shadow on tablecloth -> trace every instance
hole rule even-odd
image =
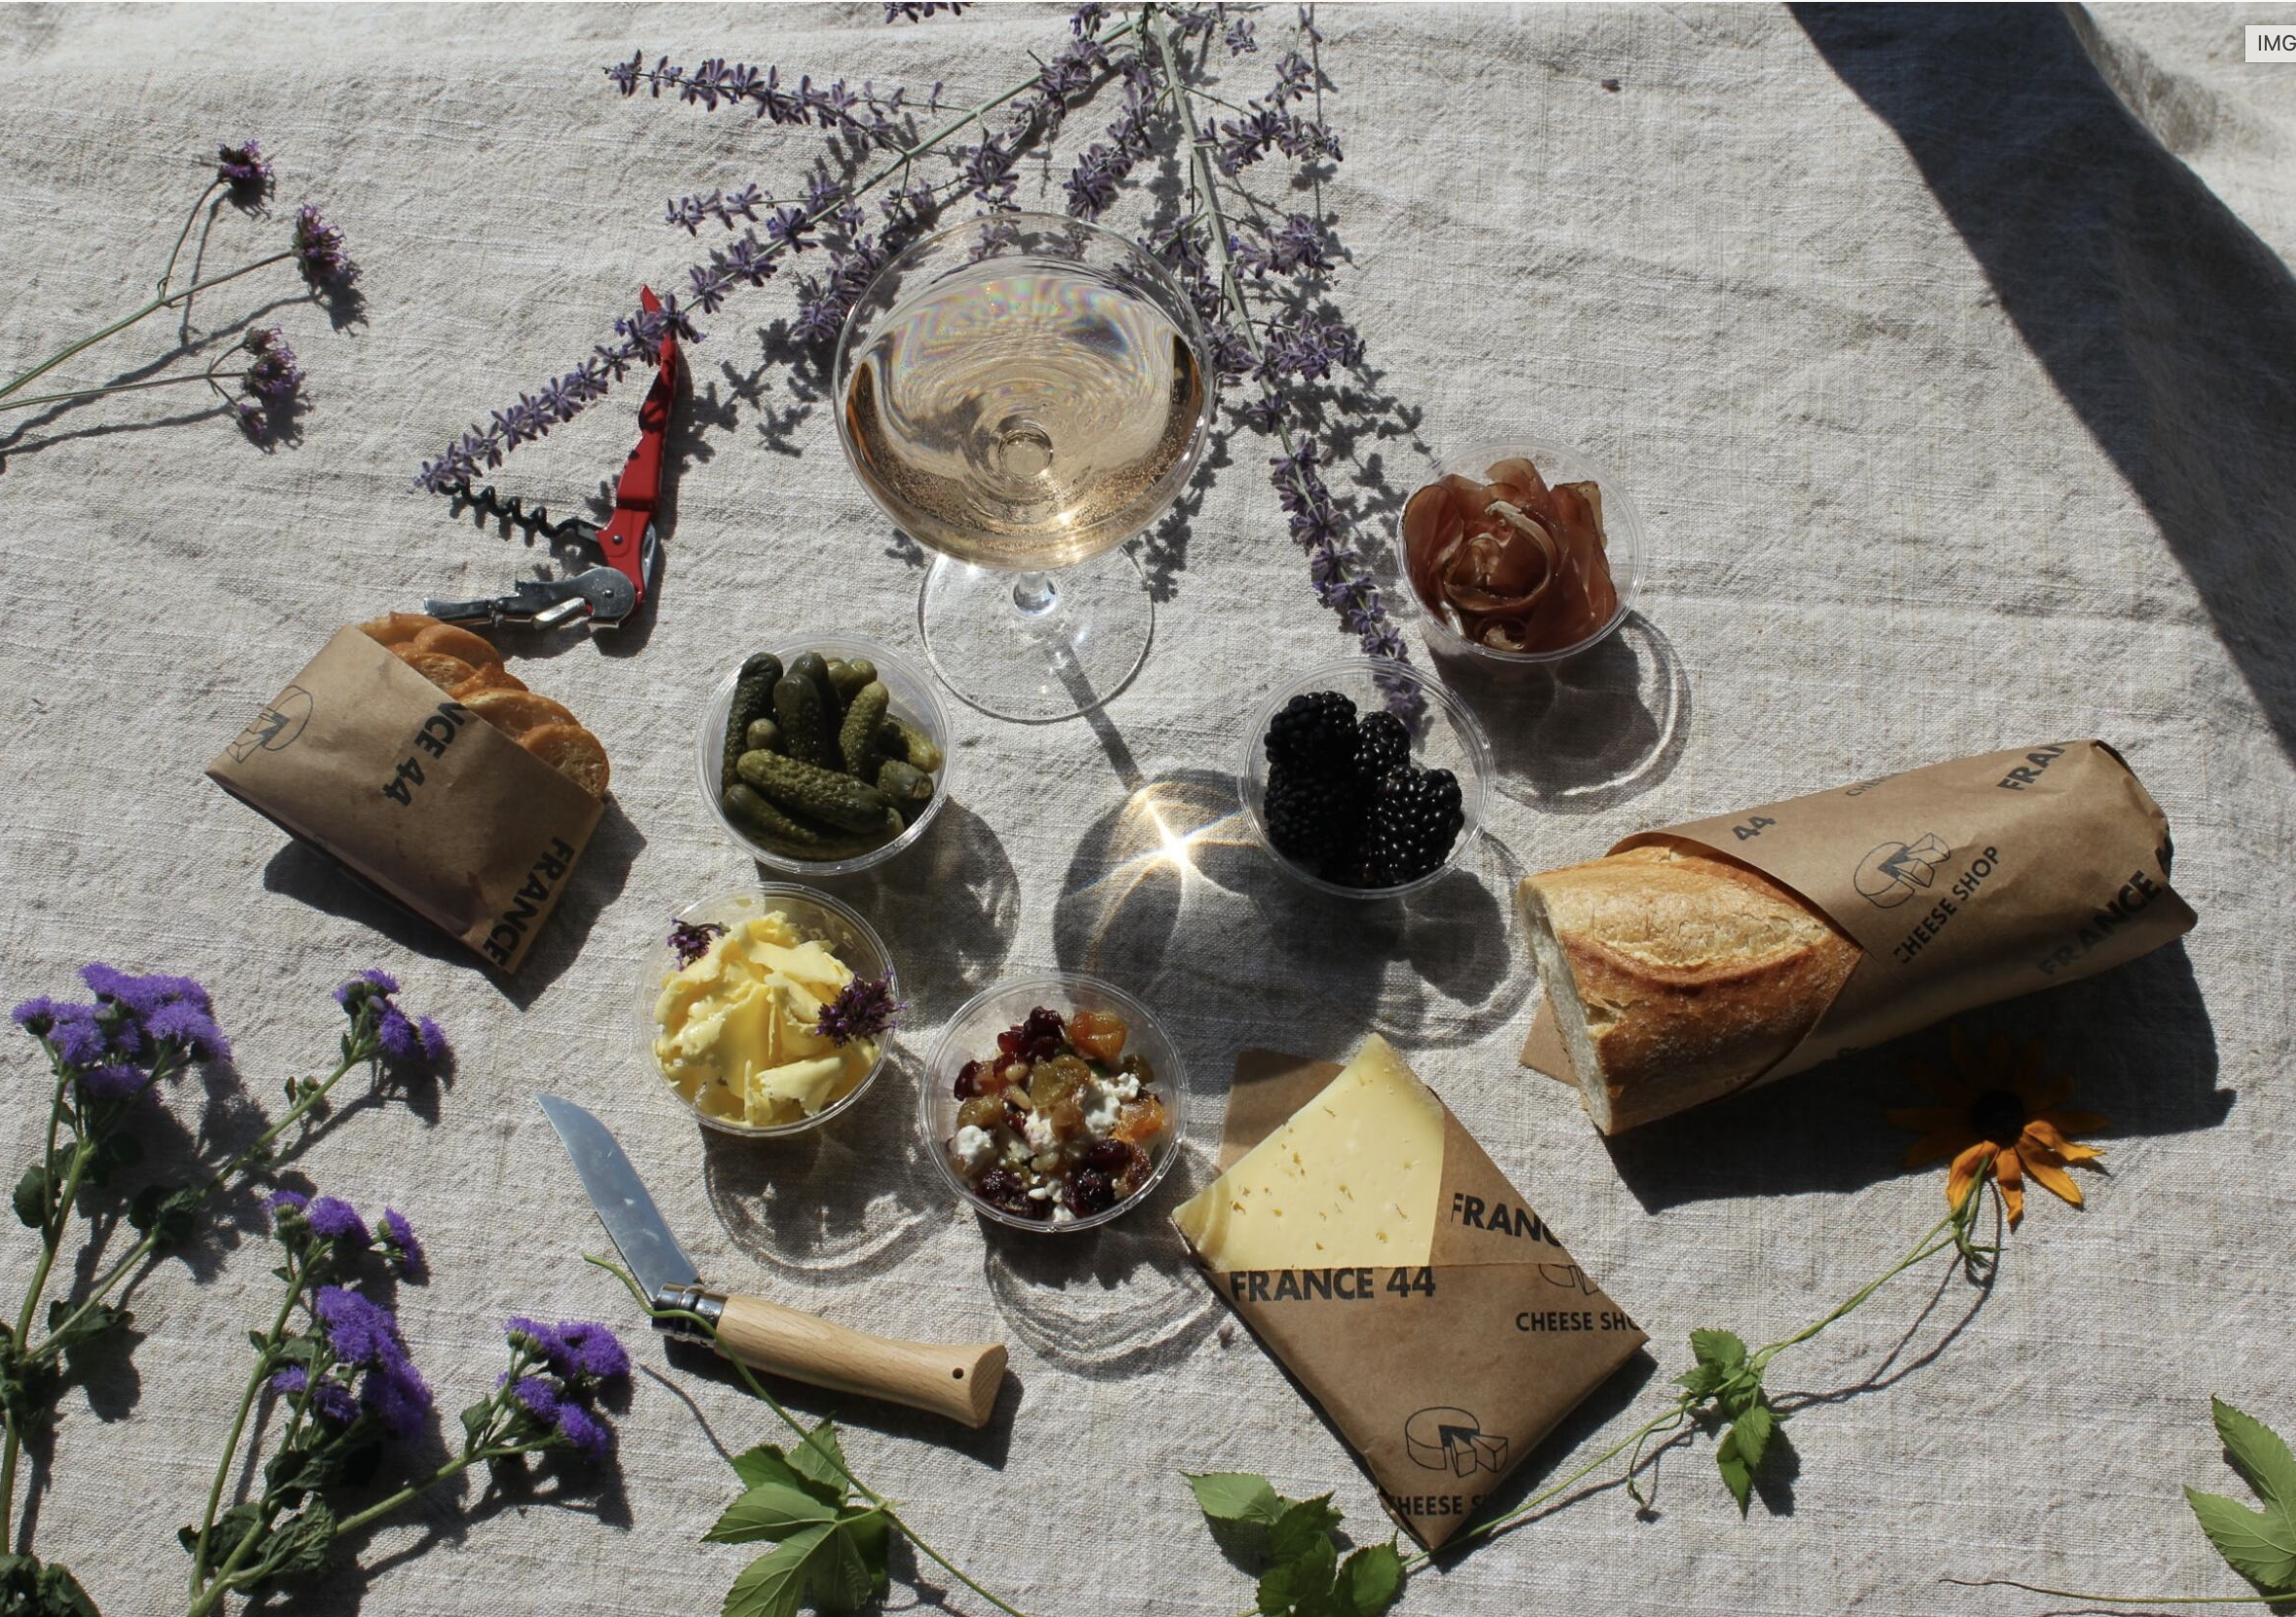
[[[2296,282],[2283,263],[2120,100],[2063,10],[2041,7],[1796,7],[1793,14],[1829,65],[1899,137],[2037,360],[2150,513],[2287,754],[2296,755],[2296,662],[2286,652],[2296,629],[2296,459],[2287,452],[2288,424],[2296,419]],[[2174,86],[2146,103],[2169,140],[2205,137],[2215,113]]]

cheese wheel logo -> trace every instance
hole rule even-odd
[[[1912,843],[1888,842],[1876,846],[1861,859],[1852,877],[1857,891],[1879,908],[1891,908],[1930,888],[1937,877],[1937,867],[1950,857],[1950,848],[1932,832]]]
[[[1480,1469],[1495,1475],[1506,1470],[1507,1438],[1484,1433],[1476,1417],[1465,1410],[1440,1406],[1422,1409],[1409,1418],[1404,1428],[1405,1449],[1410,1458],[1426,1469],[1447,1470],[1461,1479]]]
[[[227,749],[233,761],[243,765],[258,751],[282,751],[301,737],[311,715],[313,703],[310,694],[301,686],[290,685],[271,702],[265,705]]]

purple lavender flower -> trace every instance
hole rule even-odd
[[[331,1196],[320,1196],[310,1201],[303,1210],[304,1219],[312,1233],[323,1240],[361,1248],[372,1244],[372,1236],[367,1226],[350,1204]]]
[[[306,203],[297,209],[291,246],[306,282],[316,290],[332,287],[348,287],[356,281],[361,272],[345,252],[341,230],[328,223],[315,205]]]
[[[402,1277],[418,1283],[428,1278],[427,1257],[408,1219],[395,1209],[386,1206],[379,1220],[381,1241],[391,1265]]]
[[[405,1366],[409,1362],[395,1317],[391,1312],[356,1291],[328,1284],[317,1289],[310,1310],[319,1320],[331,1349],[341,1362],[362,1366]]]
[[[1250,19],[1239,18],[1230,22],[1225,34],[1225,42],[1231,55],[1240,55],[1255,52],[1259,49],[1254,34],[1254,24]]]
[[[845,984],[820,1013],[815,1032],[840,1047],[858,1039],[879,1037],[890,1028],[898,1014],[907,1009],[907,1002],[895,1001],[888,977],[869,979],[856,978]]]
[[[792,250],[801,250],[814,245],[806,235],[812,228],[812,221],[803,209],[793,206],[783,206],[776,210],[763,222],[768,239],[777,247]]]
[[[965,0],[886,0],[884,20],[887,24],[903,20],[914,22],[920,21],[938,13],[946,13],[953,18],[963,12]]]
[[[723,924],[707,921],[690,923],[674,918],[665,942],[676,955],[681,969],[693,964],[708,952],[715,940],[724,936],[727,930]]]
[[[272,190],[272,166],[263,158],[258,140],[251,138],[236,146],[219,145],[215,180],[227,188],[234,204],[244,209],[254,210]]]

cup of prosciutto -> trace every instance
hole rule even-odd
[[[1639,514],[1625,488],[1578,451],[1553,444],[1520,441],[1468,447],[1444,460],[1435,478],[1409,497],[1400,520],[1399,547],[1431,648],[1491,666],[1549,665],[1585,651],[1615,630],[1630,608],[1643,573],[1644,542]]]

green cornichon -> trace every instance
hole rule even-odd
[[[746,745],[740,750],[781,750],[781,733],[778,725],[772,718],[761,717],[750,722],[746,732]]]
[[[840,735],[840,749],[845,772],[864,782],[873,779],[878,773],[879,755],[876,736],[887,717],[889,694],[883,683],[873,680],[853,693]]]
[[[815,681],[796,671],[797,663],[773,687],[772,703],[788,757],[801,763],[827,771],[838,768],[840,760],[828,711]]]
[[[873,786],[832,770],[814,767],[796,758],[764,751],[750,751],[739,757],[737,768],[741,779],[782,808],[853,831],[868,831],[881,827],[888,807],[883,796]]]
[[[873,661],[866,659],[833,662],[828,667],[831,681],[842,698],[849,703],[862,689],[878,679],[878,670]]]
[[[781,660],[771,653],[757,653],[746,659],[736,679],[727,720],[721,776],[721,782],[730,783],[735,779],[738,756],[751,747],[746,735],[752,723],[771,713],[773,688],[784,674]]]
[[[811,682],[821,700],[823,710],[832,737],[843,711],[843,701],[830,676],[826,660],[817,652],[805,652],[792,659],[787,669],[790,676]]]
[[[915,725],[906,720],[895,717],[888,721],[900,734],[903,743],[901,750],[909,764],[929,774],[938,772],[944,761],[942,750]]]
[[[738,825],[761,841],[788,846],[794,850],[810,851],[825,840],[822,834],[791,817],[744,782],[737,781],[726,789],[722,797],[724,808]]]
[[[906,814],[913,814],[915,809],[929,802],[933,794],[934,784],[931,775],[901,760],[888,758],[879,767],[876,778],[877,787],[895,807]]]

